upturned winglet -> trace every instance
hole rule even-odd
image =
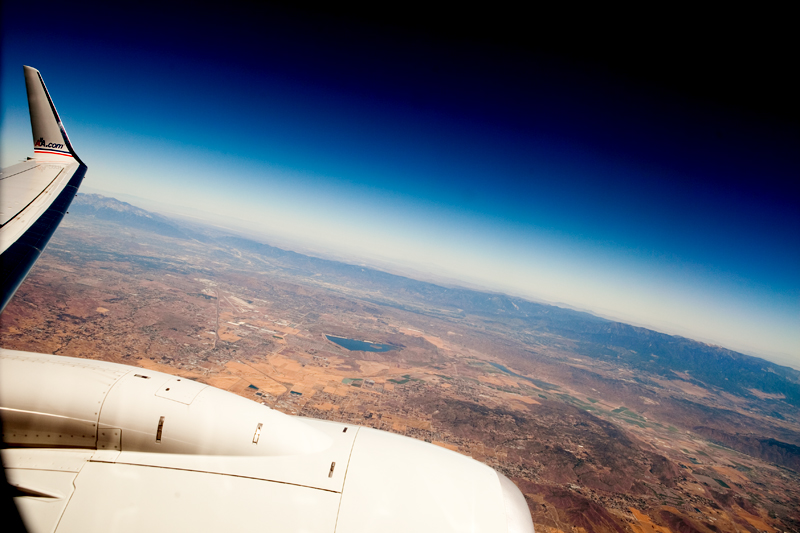
[[[27,92],[34,146],[34,160],[55,160],[64,161],[64,158],[73,158],[80,163],[82,162],[75,153],[67,134],[39,71],[29,66],[23,66]]]
[[[88,169],[75,153],[39,72],[35,69],[25,66],[24,75],[26,82],[34,144],[34,157],[3,169],[0,173],[0,267],[0,311],[1,313],[44,249],[66,213]]]

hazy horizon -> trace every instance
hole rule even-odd
[[[340,250],[317,247],[310,241],[302,242],[275,235],[260,233],[251,227],[242,226],[245,220],[224,216],[200,218],[196,209],[148,200],[132,194],[116,193],[90,187],[82,187],[81,193],[96,194],[117,199],[139,208],[172,218],[214,227],[280,248],[321,258],[365,266],[416,279],[449,286],[458,286],[480,291],[496,292],[558,307],[564,307],[594,315],[603,318],[672,335],[682,336],[703,343],[715,345],[800,370],[800,362],[784,354],[776,353],[761,353],[747,346],[725,345],[675,325],[665,324],[656,325],[640,321],[637,317],[624,315],[602,308],[590,309],[566,302],[546,299],[538,295],[523,292],[497,284],[493,285],[484,280],[459,278],[457,272],[425,269],[426,265],[406,262],[389,261],[385,258],[366,255],[348,255]],[[188,210],[196,211],[195,215],[187,215]]]
[[[58,28],[13,26],[9,21],[25,17],[25,7],[5,5],[2,52],[2,118],[0,162],[5,167],[33,153],[21,65],[39,68],[76,150],[89,167],[83,190],[101,190],[250,222],[255,231],[327,253],[394,264],[528,298],[561,303],[618,320],[719,345],[800,369],[800,216],[794,183],[799,174],[794,130],[769,119],[569,64],[446,44],[411,44],[402,37],[373,39],[371,48],[358,41],[328,41],[301,25],[282,29],[273,21],[258,39],[229,30],[190,46],[181,32],[143,41],[132,24],[119,23],[84,33],[65,23]]]

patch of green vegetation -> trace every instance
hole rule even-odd
[[[640,415],[630,410],[623,406],[618,408],[611,411],[612,416],[616,415],[615,416],[628,423],[644,428],[648,427],[646,419]]]
[[[587,397],[587,400],[592,403],[597,403],[600,401],[598,400],[593,398]]]
[[[405,379],[399,380],[393,379],[389,379],[386,381],[396,384],[404,384],[411,380],[407,378]]]
[[[571,396],[567,394],[557,394],[558,397],[562,399],[566,403],[568,403],[587,411],[595,411],[596,408],[589,404],[577,398]]]
[[[402,376],[403,379],[398,381],[393,379],[387,380],[389,381],[401,384],[410,381],[415,381],[420,382],[424,381],[424,380],[417,378],[411,377],[411,375],[410,374],[406,374]]]
[[[531,382],[538,387],[544,390],[548,391],[557,390],[559,387],[556,385],[550,383],[535,379],[522,376],[525,380],[526,379]]]
[[[713,478],[714,480],[715,481],[723,487],[726,488],[730,488],[730,486],[722,480],[715,478]]]
[[[548,398],[546,396],[542,394],[538,394],[539,397],[544,399],[547,400]]]
[[[453,379],[452,377],[440,374],[434,374],[437,376],[447,380],[451,380]]]
[[[703,464],[699,461],[694,457],[689,457],[689,460],[694,464]]]
[[[354,380],[354,378],[343,378],[342,381],[343,384],[347,385],[351,384]]]
[[[520,395],[520,390],[518,389],[513,389],[500,386],[486,385],[490,388],[503,392]]]
[[[671,433],[677,433],[679,432],[678,429],[671,425],[668,427],[668,431]]]
[[[643,423],[636,420],[632,420],[627,418],[622,418],[620,419],[632,425],[635,425],[642,428],[646,428],[647,426]]]
[[[745,472],[749,472],[752,471],[752,468],[732,461],[732,462],[737,470]]]
[[[625,417],[626,416],[643,422],[647,420],[642,416],[635,412],[628,410],[627,409],[624,413]]]
[[[709,442],[708,445],[713,448],[721,450],[730,451],[732,451],[728,448],[723,446],[717,445],[713,443]]]

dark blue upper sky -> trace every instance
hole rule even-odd
[[[620,33],[614,26],[584,24],[564,33],[516,13],[471,13],[461,22],[437,12],[425,18],[278,8],[188,16],[182,11],[71,11],[52,24],[16,24],[33,16],[22,3],[5,6],[3,37],[3,166],[18,152],[15,133],[26,126],[22,63],[40,69],[79,153],[91,168],[87,185],[246,218],[262,208],[277,218],[257,220],[271,231],[338,242],[357,257],[365,248],[390,261],[394,253],[379,241],[396,243],[396,252],[424,270],[425,264],[485,285],[562,302],[757,353],[800,355],[800,242],[798,123],[782,61],[780,35],[756,46],[738,33],[712,33],[702,46],[703,27],[683,28],[681,40],[645,27]],[[700,326],[689,308],[711,319]],[[752,49],[773,54],[750,57]]]

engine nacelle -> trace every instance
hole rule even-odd
[[[511,481],[483,464],[449,450],[395,434],[347,424],[289,416],[233,394],[183,378],[139,368],[105,362],[0,349],[0,408],[7,447],[2,455],[10,481],[25,495],[16,499],[29,528],[42,531],[141,530],[264,528],[274,531],[463,531],[534,532],[525,498]],[[250,513],[235,512],[243,502],[257,502]]]

